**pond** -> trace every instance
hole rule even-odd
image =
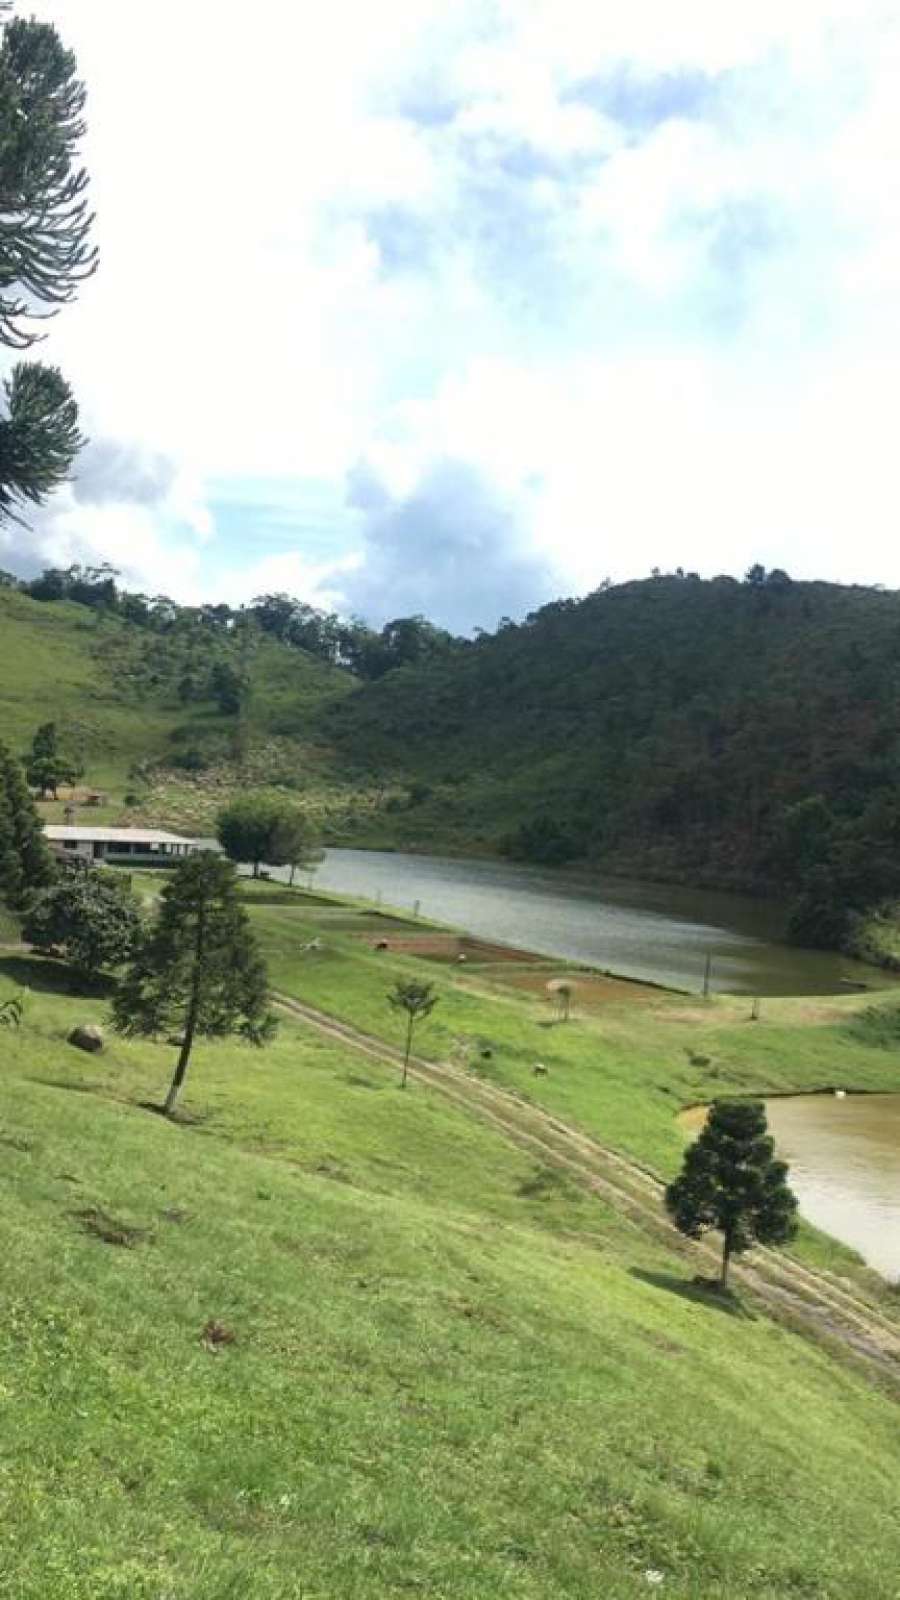
[[[779,1155],[790,1164],[790,1183],[800,1201],[802,1214],[814,1225],[857,1250],[872,1267],[893,1281],[900,1281],[900,1094],[852,1094],[843,1098],[824,1094],[774,1098],[767,1102],[768,1121]]]
[[[757,995],[838,993],[851,982],[879,988],[896,982],[895,978],[832,953],[800,950],[782,943],[783,913],[771,904],[734,894],[525,867],[502,862],[332,848],[312,880],[322,887],[410,910],[417,906],[421,914],[479,936],[626,975],[696,992],[702,988],[707,958],[711,961],[710,987],[715,990]]]

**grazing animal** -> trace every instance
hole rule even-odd
[[[385,938],[380,940],[376,941],[374,948],[380,951],[389,950],[389,943]]]
[[[695,1052],[686,1047],[686,1053],[691,1065],[701,1067],[709,1066],[711,1058],[705,1055]]]
[[[540,1062],[535,1062],[532,1069],[534,1075],[547,1075],[548,1069],[544,1063]]]

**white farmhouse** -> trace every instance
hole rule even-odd
[[[121,827],[47,825],[44,830],[46,839],[54,853],[63,858],[74,858],[88,863],[163,866],[173,865],[204,847],[199,841],[162,830]]]

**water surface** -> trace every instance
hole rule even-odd
[[[896,980],[833,953],[802,951],[782,944],[783,912],[764,902],[733,894],[601,877],[592,878],[500,862],[341,849],[329,850],[313,881],[323,887],[407,909],[417,906],[423,916],[454,925],[473,934],[626,975],[694,991],[702,989],[707,956],[711,961],[710,986],[715,990],[759,995],[836,993],[846,986],[842,980],[862,981],[877,988]]]
[[[900,1094],[858,1094],[840,1098],[830,1095],[811,1095],[771,1099],[767,1104],[768,1121],[779,1155],[790,1164],[790,1183],[799,1199],[802,1213],[811,1223],[857,1250],[869,1264],[891,1280],[900,1280]]]

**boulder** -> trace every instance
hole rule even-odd
[[[96,1024],[79,1024],[72,1029],[68,1036],[68,1042],[74,1046],[90,1053],[100,1052],[104,1047],[104,1036],[102,1031]]]

